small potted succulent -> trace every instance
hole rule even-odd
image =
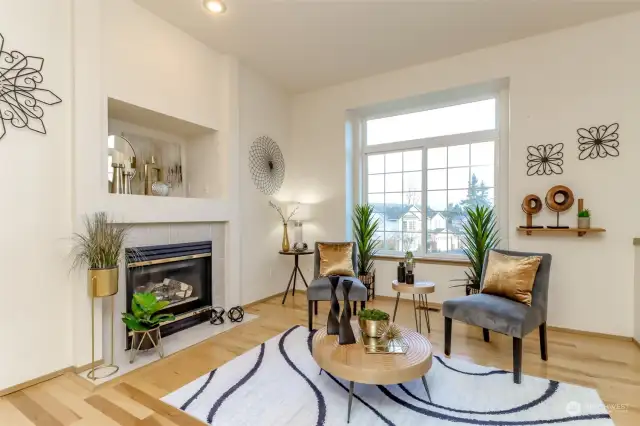
[[[415,280],[414,273],[415,259],[413,255],[412,251],[406,251],[405,256],[406,271],[405,280],[406,284],[414,284]]]
[[[578,228],[581,229],[589,229],[590,227],[590,210],[588,209],[583,209],[578,212]]]
[[[362,331],[366,336],[379,339],[388,327],[389,323],[389,314],[383,311],[376,309],[365,309],[358,312],[359,321],[359,325]]]
[[[406,272],[409,273],[413,273],[414,266],[415,264],[415,260],[412,251],[406,251],[405,254],[405,258]]]

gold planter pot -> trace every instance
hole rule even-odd
[[[91,351],[92,355],[91,370],[86,376],[93,380],[105,378],[115,374],[120,368],[114,364],[114,301],[112,297],[111,304],[111,363],[95,367],[95,298],[102,298],[115,295],[118,291],[118,286],[119,266],[102,269],[88,269],[88,292],[91,299],[91,334],[92,346]],[[99,376],[95,376],[97,370],[103,370],[105,373]]]
[[[136,356],[140,350],[147,350],[153,348],[155,348],[160,358],[164,358],[164,352],[161,335],[160,326],[156,327],[156,328],[144,331],[139,331],[131,330],[133,334],[132,339],[132,343],[130,351],[130,363],[134,362]]]
[[[374,338],[380,338],[387,329],[389,325],[389,320],[365,320],[359,318],[359,325],[362,331],[366,336]]]
[[[111,296],[116,294],[118,291],[118,279],[119,269],[116,265],[116,267],[105,269],[88,269],[88,290],[89,296],[98,298]]]

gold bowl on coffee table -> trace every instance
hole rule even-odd
[[[380,338],[387,329],[389,325],[389,320],[367,320],[359,318],[359,325],[362,332],[365,336],[373,338]]]

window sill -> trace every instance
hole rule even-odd
[[[458,266],[466,267],[472,265],[469,261],[465,259],[450,259],[431,257],[414,257],[415,263],[436,264]],[[394,255],[381,254],[373,256],[374,260],[393,261],[398,262],[404,260],[404,256]]]

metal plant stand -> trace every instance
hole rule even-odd
[[[132,331],[133,333],[131,352],[130,359],[130,363],[133,363],[145,339],[148,338],[152,345],[155,349],[160,358],[164,358],[164,352],[161,335],[159,328],[145,331]],[[142,334],[138,342],[137,348],[134,344],[136,341],[136,336]],[[157,341],[153,341],[152,332],[157,336]]]

